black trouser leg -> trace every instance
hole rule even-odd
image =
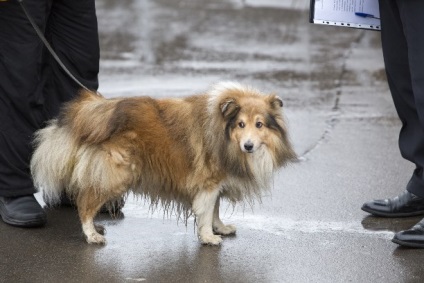
[[[55,51],[73,75],[83,84],[88,88],[96,91],[98,87],[99,57],[100,55],[96,13],[95,12],[95,0],[54,0],[52,4],[51,11],[47,24],[46,33],[47,38],[51,43]],[[58,106],[74,97],[77,94],[81,87],[70,78],[54,60],[48,53],[47,55],[46,66],[47,72],[51,72],[52,76],[44,75],[51,78],[47,83],[43,104],[48,117],[53,117],[57,115],[59,108]]]
[[[29,170],[29,163],[32,152],[31,142],[34,131],[44,126],[44,122],[57,114],[61,104],[69,100],[75,96],[79,87],[59,67],[50,55],[46,53],[42,44],[16,1],[11,0],[6,2],[0,2],[0,196],[16,196],[30,194],[35,192]],[[97,89],[98,82],[97,77],[99,65],[99,49],[94,0],[53,1],[49,0],[26,0],[24,2],[29,12],[41,28],[46,30],[47,36],[59,56],[79,80],[90,88]]]
[[[380,0],[380,9],[382,25],[382,44],[386,70],[390,89],[397,112],[402,122],[402,127],[399,138],[399,145],[402,156],[415,164],[417,168],[414,172],[408,185],[407,190],[419,196],[424,197],[424,182],[422,174],[424,166],[424,49],[424,1],[418,0]]]
[[[20,7],[16,1],[0,2],[0,195],[5,196],[21,195],[35,193],[28,168],[31,151],[30,143],[32,135],[41,121],[42,109],[36,105],[37,97],[36,89],[40,80],[41,60],[42,45],[29,24]],[[36,20],[38,25],[43,29],[46,19],[47,1],[26,1],[28,10]]]

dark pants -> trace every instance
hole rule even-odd
[[[47,51],[33,29],[16,0],[10,0],[5,2],[0,2],[0,196],[17,196],[35,193],[29,169],[29,163],[33,149],[31,143],[35,131],[44,126],[46,121],[56,116],[62,103],[71,100],[78,92],[79,86],[66,75]],[[99,55],[99,47],[95,6],[94,0],[25,0],[24,2],[29,12],[43,31],[56,52],[75,77],[90,89],[97,89],[98,85]]]
[[[399,138],[399,145],[402,156],[416,165],[416,169],[413,174],[410,181],[407,186],[407,190],[421,197],[424,197],[424,182],[423,178],[424,158],[424,0],[380,0],[380,7],[382,34],[381,32],[383,52],[387,76],[390,89],[397,112],[402,122],[402,126]]]

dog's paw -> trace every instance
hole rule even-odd
[[[214,227],[214,232],[220,235],[231,235],[235,234],[237,229],[236,228],[234,225],[220,225],[222,226]]]
[[[96,233],[91,233],[93,234],[87,235],[86,241],[87,239],[87,243],[92,244],[106,244],[106,238],[100,234]]]
[[[223,240],[222,240],[221,236],[212,234],[213,235],[201,235],[200,238],[201,243],[205,245],[220,245]]]

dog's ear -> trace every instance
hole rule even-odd
[[[274,94],[272,95],[270,95],[268,99],[271,107],[272,109],[276,109],[275,110],[283,107],[283,103],[282,99],[278,96]]]
[[[225,100],[220,104],[220,108],[223,118],[226,120],[228,120],[236,116],[238,113],[240,109],[240,107],[235,100],[235,99],[230,98]]]

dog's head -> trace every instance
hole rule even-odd
[[[208,109],[209,119],[207,141],[211,146],[212,154],[216,154],[221,164],[227,171],[229,175],[235,176],[240,180],[248,180],[249,184],[245,186],[246,190],[251,190],[254,194],[258,193],[255,188],[267,188],[274,171],[278,168],[297,159],[289,140],[283,114],[283,102],[276,94],[265,94],[255,89],[235,83],[227,82],[216,85],[209,93]]]
[[[232,91],[229,98],[224,99],[220,106],[222,116],[226,123],[225,132],[226,138],[238,144],[241,151],[245,153],[254,153],[263,146],[270,148],[275,148],[276,144],[286,136],[286,132],[284,122],[281,117],[281,108],[284,106],[282,101],[277,95],[261,95],[256,92],[243,90],[243,92]]]
[[[284,119],[283,110],[283,102],[276,94],[265,94],[251,87],[231,82],[226,82],[216,85],[209,93],[210,97],[209,100],[208,111],[213,118],[210,127],[217,129],[210,132],[210,141],[221,146],[215,149],[219,151],[220,158],[223,163],[234,169],[234,171],[240,170],[240,175],[247,171],[240,168],[247,158],[254,160],[263,160],[264,154],[271,159],[273,168],[276,168],[296,159],[296,155],[292,148],[287,132],[287,127]]]

